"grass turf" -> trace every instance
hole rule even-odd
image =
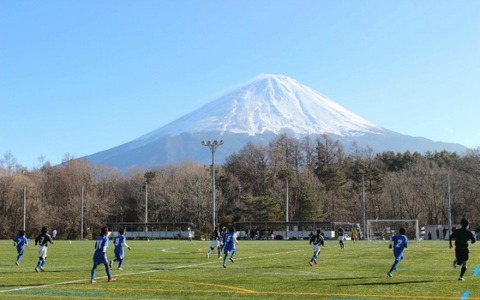
[[[326,247],[322,248],[318,264],[310,267],[308,263],[313,251],[306,241],[239,241],[235,263],[228,261],[225,269],[215,251],[208,260],[206,256],[210,241],[159,240],[151,241],[127,241],[133,251],[127,250],[123,270],[117,270],[115,264],[111,271],[118,281],[108,283],[103,265],[97,268],[97,285],[90,285],[94,241],[57,241],[50,246],[44,272],[35,273],[34,269],[37,261],[37,248],[32,241],[19,265],[15,265],[16,251],[12,241],[0,241],[0,298],[5,299],[153,299],[290,299],[329,299],[333,300],[376,299],[480,299],[479,278],[476,274],[480,254],[476,244],[471,246],[469,266],[464,281],[457,281],[461,267],[453,269],[451,263],[454,257],[454,249],[449,249],[447,241],[410,241],[409,248],[405,250],[405,259],[389,279],[386,274],[393,262],[393,255],[386,242],[346,242],[346,249],[340,249],[337,241],[326,241]],[[109,259],[113,259],[113,246],[108,251]]]

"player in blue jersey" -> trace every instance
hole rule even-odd
[[[115,259],[110,261],[109,266],[111,268],[113,263],[119,262],[118,263],[118,270],[122,270],[122,267],[124,259],[125,253],[124,248],[127,247],[130,251],[131,249],[127,244],[126,242],[125,229],[123,228],[119,230],[119,235],[117,235],[114,239],[114,244],[115,248],[114,249]]]
[[[95,250],[93,258],[93,267],[91,271],[91,284],[96,284],[97,282],[95,279],[96,273],[96,269],[98,265],[102,264],[105,266],[105,270],[108,278],[108,283],[116,280],[112,275],[109,266],[107,255],[107,248],[109,247],[109,243],[108,234],[109,232],[107,227],[102,227],[100,236],[97,239],[95,245]]]
[[[47,232],[47,227],[45,226],[41,228],[41,233],[36,237],[35,241],[35,245],[40,247],[38,248],[39,254],[39,260],[35,269],[36,273],[40,271],[38,270],[45,271],[44,267],[47,257],[48,243],[54,244],[53,240],[49,234]]]
[[[24,254],[25,246],[28,246],[28,240],[25,236],[25,234],[24,230],[20,230],[18,235],[17,236],[13,238],[14,246],[16,246],[17,254],[16,265],[18,266],[22,257]]]
[[[207,253],[207,258],[209,258],[215,248],[218,248],[218,254],[220,257],[220,234],[217,226],[212,233],[210,248],[208,252]]]
[[[466,271],[467,267],[467,263],[469,256],[468,242],[469,240],[472,244],[476,242],[475,237],[472,232],[468,229],[469,225],[469,221],[465,218],[461,220],[461,228],[456,230],[450,235],[449,240],[449,247],[452,248],[452,240],[455,240],[455,259],[453,262],[453,266],[455,269],[456,265],[462,265],[461,271],[458,280],[463,281],[464,279],[463,277]]]
[[[226,268],[226,264],[228,255],[230,254],[230,260],[233,264],[235,256],[236,252],[236,244],[238,243],[235,231],[233,227],[228,228],[228,232],[225,237],[224,248],[224,252],[223,267]]]
[[[392,272],[397,269],[399,262],[403,260],[403,254],[404,248],[408,248],[408,239],[405,235],[406,231],[405,228],[400,228],[399,233],[391,237],[390,241],[389,248],[393,248],[393,255],[394,253],[395,260],[387,274],[389,277],[393,277],[393,276]]]
[[[313,264],[317,264],[318,257],[320,253],[320,247],[324,245],[324,239],[319,229],[317,229],[317,233],[315,234],[311,233],[311,235],[309,241],[309,245],[313,245],[313,255],[309,263],[310,266],[313,266]]]

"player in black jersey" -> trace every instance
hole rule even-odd
[[[312,235],[311,236],[309,242],[310,245],[314,244],[313,245],[313,255],[309,263],[310,266],[313,266],[313,264],[317,264],[317,260],[320,253],[320,247],[324,245],[324,238],[322,235],[320,230],[318,229],[317,228],[317,233]]]
[[[458,280],[463,281],[464,279],[463,277],[466,271],[467,267],[467,263],[469,256],[468,241],[470,240],[472,244],[475,243],[475,237],[469,229],[468,231],[469,221],[465,218],[461,220],[461,228],[456,230],[450,235],[449,242],[449,247],[452,248],[452,240],[455,240],[455,259],[453,262],[453,266],[455,269],[456,265],[462,265],[460,276],[459,275]]]
[[[53,244],[53,240],[49,234],[47,232],[47,228],[45,225],[41,230],[41,234],[39,234],[35,240],[35,245],[39,245],[39,260],[35,269],[36,272],[39,272],[39,270],[44,271],[44,267],[47,256],[47,249],[48,243],[49,243]]]
[[[344,241],[345,237],[345,232],[343,228],[341,226],[338,230],[338,238],[339,244],[341,249],[344,249],[345,247]]]
[[[220,233],[220,245],[218,249],[218,256],[219,260],[221,258],[221,254],[225,245],[227,232],[227,228],[224,226],[223,228],[222,226],[222,231]]]
[[[221,239],[218,227],[217,225],[212,233],[210,249],[209,250],[207,253],[207,258],[209,258],[211,253],[212,253],[215,248],[218,248],[219,257],[220,255],[220,239]]]

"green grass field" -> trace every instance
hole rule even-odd
[[[393,262],[393,256],[387,242],[347,242],[345,250],[340,249],[336,241],[326,241],[326,246],[322,248],[318,264],[312,267],[308,265],[312,250],[307,241],[239,241],[235,263],[228,262],[226,270],[214,254],[208,260],[206,256],[210,241],[184,241],[162,240],[158,241],[128,241],[133,251],[127,251],[123,270],[111,269],[117,280],[108,284],[103,266],[99,266],[97,273],[98,284],[90,285],[90,273],[94,241],[57,241],[49,247],[49,254],[44,272],[36,273],[34,269],[37,261],[37,248],[31,240],[19,267],[15,265],[16,251],[11,241],[0,241],[0,299],[9,299],[209,299],[416,299],[480,299],[480,278],[474,274],[480,260],[480,252],[476,243],[471,248],[469,268],[463,282],[458,281],[459,268],[453,269],[451,264],[455,252],[448,248],[448,242],[434,241],[410,242],[410,246],[405,252],[405,258],[391,279],[386,274]],[[113,248],[109,248],[109,259],[113,259]]]

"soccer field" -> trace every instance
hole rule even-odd
[[[477,275],[480,270],[480,254],[477,243],[471,246],[469,266],[464,281],[458,281],[459,267],[453,270],[454,249],[449,249],[447,241],[410,241],[409,248],[405,250],[405,258],[390,279],[386,274],[394,260],[387,242],[346,242],[346,249],[340,249],[337,241],[326,241],[317,265],[309,266],[312,250],[307,241],[239,241],[235,263],[228,261],[226,269],[215,253],[208,259],[206,255],[210,241],[159,240],[151,241],[127,241],[133,250],[127,250],[123,270],[111,269],[116,281],[108,284],[103,266],[98,267],[96,285],[90,285],[90,272],[95,241],[57,241],[49,247],[45,272],[36,273],[34,269],[37,261],[37,250],[32,239],[19,266],[15,265],[16,251],[12,241],[0,241],[0,299],[205,299],[353,299],[480,299],[480,279]],[[108,251],[109,259],[113,259],[113,247]]]

